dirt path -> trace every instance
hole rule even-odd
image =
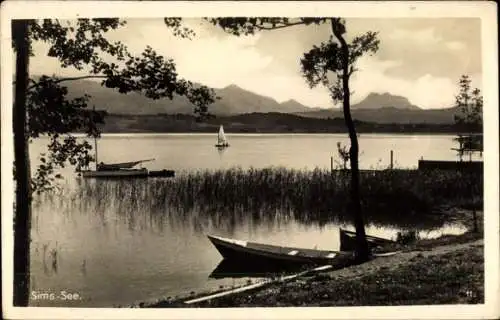
[[[352,279],[382,270],[394,268],[405,265],[410,264],[412,259],[418,256],[427,257],[446,254],[450,252],[457,251],[477,246],[483,246],[483,239],[464,243],[438,246],[431,249],[416,251],[402,252],[396,255],[387,257],[379,257],[366,263],[349,267],[342,269],[333,271],[326,273],[332,278],[340,279],[344,278],[348,278]]]

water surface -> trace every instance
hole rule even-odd
[[[123,199],[109,198],[82,198],[77,189],[85,187],[78,183],[70,169],[65,169],[66,179],[62,184],[62,192],[50,198],[45,197],[36,201],[33,212],[32,249],[32,289],[37,292],[77,292],[83,299],[71,302],[32,299],[31,303],[36,306],[95,307],[107,307],[178,295],[242,283],[248,279],[210,279],[209,275],[221,261],[221,257],[206,237],[206,233],[273,244],[310,248],[337,250],[339,246],[338,227],[353,228],[347,221],[298,221],[293,214],[282,212],[264,212],[260,214],[271,218],[264,219],[242,212],[229,216],[225,213],[208,212],[202,208],[190,208],[188,212],[181,208],[170,207],[160,212],[153,210],[151,203],[140,203],[132,207],[125,207]],[[193,135],[105,135],[99,142],[99,161],[120,162],[151,158],[157,159],[144,165],[150,169],[175,169],[181,174],[200,169],[240,168],[279,166],[299,169],[330,168],[330,156],[336,156],[336,141],[347,144],[348,136],[328,134],[270,135],[227,134],[231,147],[219,152],[214,146],[216,135],[197,134]],[[415,168],[419,158],[449,160],[455,160],[453,136],[441,135],[389,135],[365,134],[360,137],[360,167],[365,168],[386,168],[389,164],[389,150],[394,150],[396,168]],[[466,231],[463,226],[434,222],[420,229],[421,237],[436,237],[444,233],[455,234]],[[391,225],[377,225],[368,221],[367,233],[390,238],[400,230],[397,220]],[[39,139],[31,147],[31,155],[35,163],[47,140]]]

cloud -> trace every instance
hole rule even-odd
[[[321,87],[310,89],[300,74],[298,58],[311,44],[310,36],[323,37],[329,33],[321,29],[308,28],[283,30],[279,33],[259,33],[255,36],[239,37],[226,34],[220,30],[195,19],[186,22],[197,34],[193,40],[176,38],[165,26],[162,19],[157,20],[133,19],[124,28],[108,33],[107,38],[111,41],[123,41],[132,53],[139,54],[148,44],[165,57],[174,59],[180,76],[218,89],[233,83],[243,88],[274,98],[279,101],[294,99],[308,106],[331,107],[332,103],[327,90]],[[354,91],[353,103],[358,102],[371,92],[387,92],[407,97],[412,103],[424,108],[440,108],[452,105],[456,93],[458,77],[462,74],[469,74],[473,80],[473,86],[481,87],[480,78],[480,60],[475,58],[480,51],[471,42],[476,34],[474,30],[469,37],[452,37],[454,31],[465,23],[451,24],[446,28],[440,28],[435,19],[415,20],[412,29],[397,24],[409,23],[407,18],[396,21],[380,19],[372,22],[380,27],[381,49],[376,56],[365,56],[359,60],[357,66],[361,70],[353,76],[351,87]],[[56,59],[38,55],[30,61],[30,72],[68,76],[82,73],[71,69],[61,69]],[[352,25],[360,31],[367,29],[367,22],[360,19]],[[36,54],[48,52],[45,44],[34,43]]]
[[[434,28],[428,28],[421,30],[417,31],[404,29],[396,29],[392,31],[392,33],[387,37],[394,40],[406,40],[410,39],[413,42],[419,45],[430,45],[439,43],[441,39],[435,34]]]
[[[466,46],[463,42],[457,41],[449,41],[451,42],[447,42],[446,45],[449,49],[453,50],[457,50],[458,51],[462,50],[466,48]]]
[[[176,51],[170,53],[176,62],[179,73],[184,77],[213,86],[218,87],[240,82],[255,78],[264,71],[271,64],[273,57],[268,55],[264,55],[257,50],[254,46],[259,37],[247,37],[218,39],[213,37],[208,37],[195,42],[188,41],[176,47]],[[261,84],[263,79],[259,79]]]
[[[355,92],[353,98],[353,102],[359,102],[371,92],[383,93],[385,92],[406,97],[411,103],[423,108],[440,108],[451,107],[454,102],[454,98],[457,92],[457,86],[456,82],[446,77],[439,77],[428,74],[423,75],[414,80],[401,78],[387,75],[386,71],[390,68],[400,65],[400,61],[381,61],[374,57],[367,56],[360,59],[358,64],[360,71],[353,76],[352,84],[352,88]],[[474,87],[480,87],[481,84],[477,75],[472,77]]]
[[[454,40],[450,41],[446,41],[443,37],[437,34],[435,28],[427,28],[422,30],[416,31],[415,30],[399,29],[393,30],[388,36],[388,38],[397,41],[411,41],[413,45],[416,45],[423,49],[435,51],[438,50],[438,47],[443,47],[452,50],[461,50],[466,48],[466,46],[463,42]]]

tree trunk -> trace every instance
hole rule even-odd
[[[30,260],[30,240],[31,218],[31,196],[29,163],[28,142],[26,129],[27,119],[27,111],[26,107],[28,78],[29,49],[28,40],[28,20],[17,20],[12,22],[12,33],[15,45],[16,58],[15,92],[13,113],[14,157],[16,191],[14,221],[14,283],[13,302],[14,306],[28,306],[29,300]]]
[[[350,111],[349,66],[349,49],[347,44],[336,24],[337,23],[333,18],[331,21],[333,33],[340,43],[342,52],[342,64],[343,108],[343,112],[346,125],[348,129],[351,145],[350,150],[351,172],[351,200],[354,219],[354,223],[356,231],[356,259],[360,262],[367,261],[370,255],[370,251],[366,240],[366,236],[362,214],[360,194],[359,171],[359,148],[356,130]]]
[[[473,230],[476,234],[479,230],[477,220],[477,215],[476,210],[477,209],[473,208]]]

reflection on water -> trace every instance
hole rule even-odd
[[[234,278],[252,278],[256,279],[265,278],[271,278],[277,275],[285,273],[293,273],[297,272],[302,271],[304,267],[296,266],[291,266],[285,270],[282,268],[277,268],[276,265],[270,265],[264,266],[257,264],[246,264],[240,263],[226,259],[223,259],[210,274],[209,278],[217,279]]]
[[[248,278],[209,277],[223,259],[205,236],[211,234],[278,245],[335,250],[339,249],[339,227],[353,230],[348,217],[332,214],[326,218],[313,214],[301,213],[279,208],[253,210],[247,211],[243,207],[207,208],[200,206],[175,207],[165,203],[165,199],[151,198],[131,182],[129,198],[108,197],[114,192],[102,193],[103,197],[83,198],[80,189],[83,185],[62,191],[60,195],[37,199],[34,205],[32,239],[32,289],[54,291],[69,290],[81,294],[82,300],[68,302],[40,300],[31,302],[36,306],[101,306],[126,305],[141,301],[224,287],[246,283]],[[367,234],[395,239],[397,232],[410,226],[419,226],[421,237],[435,237],[445,233],[463,233],[465,228],[459,225],[448,225],[438,219],[419,219],[401,215],[394,217],[378,216],[367,222]],[[102,183],[100,187],[108,191],[125,182]]]
[[[193,169],[262,168],[273,166],[300,169],[317,167],[330,170],[330,156],[336,156],[336,143],[348,144],[346,135],[229,135],[232,147],[220,150],[214,147],[215,135],[106,135],[99,141],[100,159],[110,163],[152,158],[157,160],[146,164],[149,170],[176,169],[177,188],[170,180],[148,179],[138,183],[130,181],[114,182],[92,181],[76,178],[70,168],[63,169],[63,176],[71,177],[58,193],[35,199],[32,224],[31,271],[33,290],[56,292],[64,290],[78,293],[83,299],[69,302],[38,300],[30,302],[35,306],[102,307],[132,304],[136,302],[246,283],[247,278],[209,277],[220,265],[222,258],[205,235],[211,234],[284,246],[339,250],[339,227],[352,230],[351,217],[341,211],[344,186],[329,178],[320,182],[321,175],[312,174],[307,185],[294,186],[300,177],[279,172],[261,177],[255,172],[258,183],[247,183],[246,187],[255,197],[248,197],[236,187],[234,173],[214,175],[212,182],[195,173],[191,180],[184,177],[183,171],[192,173]],[[360,165],[362,169],[388,167],[390,150],[394,150],[396,168],[414,168],[419,158],[453,160],[457,157],[451,150],[454,145],[453,136],[411,135],[365,135],[360,136]],[[367,234],[394,239],[398,231],[417,228],[421,237],[436,237],[442,234],[457,234],[466,231],[462,225],[447,225],[439,215],[420,215],[407,209],[407,203],[421,199],[404,198],[397,208],[391,203],[366,213]],[[39,139],[29,147],[36,165],[37,155],[45,151],[47,140]],[[270,187],[268,179],[286,181],[280,190]],[[335,199],[329,192],[326,186],[336,193]],[[200,183],[211,183],[200,189]],[[173,192],[178,199],[172,202]],[[279,201],[262,201],[271,198]],[[403,182],[409,179],[394,179]],[[238,196],[239,202],[232,201]]]

